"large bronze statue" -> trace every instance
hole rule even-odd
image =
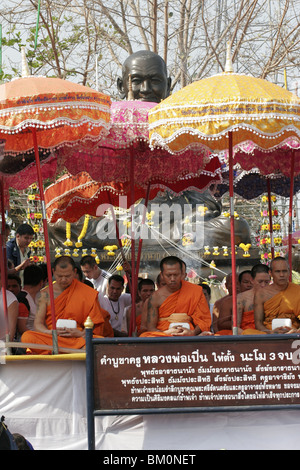
[[[142,50],[130,55],[125,61],[122,68],[122,78],[117,78],[117,85],[121,99],[128,98],[129,84],[129,76],[131,76],[132,89],[134,100],[138,100],[150,102],[159,102],[164,99],[170,94],[171,80],[167,73],[167,68],[163,59],[157,54],[146,50]]]

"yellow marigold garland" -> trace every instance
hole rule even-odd
[[[83,226],[80,234],[76,243],[75,244],[76,248],[78,248],[82,247],[82,242],[81,240],[85,237],[87,230],[89,222],[90,217],[89,215],[85,215],[85,218]]]

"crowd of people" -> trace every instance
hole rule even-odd
[[[237,327],[239,335],[256,334],[291,333],[300,331],[300,286],[289,281],[289,265],[283,257],[277,257],[271,261],[270,267],[260,263],[238,275],[236,297],[237,315],[236,324],[233,325],[233,309],[232,274],[226,276],[226,288],[228,293],[211,304],[211,290],[207,283],[195,284],[186,280],[186,263],[178,257],[169,256],[162,259],[158,279],[138,279],[135,309],[132,304],[132,297],[129,292],[131,276],[129,263],[124,263],[127,285],[123,276],[116,274],[111,275],[99,267],[94,256],[88,255],[81,258],[80,264],[76,264],[71,256],[63,256],[56,258],[53,264],[53,289],[58,347],[73,350],[83,349],[85,345],[85,322],[89,316],[94,325],[93,334],[97,337],[115,337],[136,335],[141,337],[225,335],[232,335],[233,326]],[[8,329],[10,342],[16,342],[15,354],[50,354],[51,348],[43,349],[43,345],[52,346],[52,311],[46,270],[31,261],[29,246],[33,236],[31,225],[23,224],[17,229],[15,238],[7,242],[8,269],[6,298],[8,315]],[[0,301],[0,324],[1,340],[5,337],[6,328],[1,288]],[[282,319],[282,324],[274,328],[274,319]],[[70,327],[69,320],[74,322]]]

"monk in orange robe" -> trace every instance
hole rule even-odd
[[[300,325],[299,317],[300,315],[300,286],[289,282],[289,266],[285,259],[281,257],[277,257],[272,260],[270,267],[270,273],[273,279],[273,283],[266,288],[259,290],[255,293],[254,304],[255,330],[246,330],[248,334],[257,334],[257,331],[265,333],[287,333],[298,332]],[[292,324],[292,328],[285,326],[272,330],[272,319],[285,318],[291,319]]]
[[[247,334],[247,330],[251,329],[255,329],[254,310],[254,297],[256,290],[269,286],[271,279],[268,266],[260,263],[253,267],[251,271],[252,285],[252,289],[241,292],[237,294],[237,318],[238,334]],[[232,329],[230,330],[225,329],[217,332],[218,335],[232,335]]]
[[[109,314],[100,307],[98,300],[98,292],[92,288],[81,282],[76,279],[76,267],[74,262],[70,256],[63,256],[56,259],[54,266],[54,274],[56,282],[53,285],[55,301],[55,315],[56,321],[60,319],[76,320],[77,328],[57,328],[58,343],[58,347],[76,349],[82,349],[85,345],[85,333],[84,324],[88,316],[94,324],[94,335],[100,337],[109,336],[113,336],[113,332],[109,322]],[[22,336],[20,340],[24,343],[34,343],[40,345],[47,345],[52,346],[52,323],[51,308],[49,296],[49,289],[47,287],[40,292],[40,296],[38,300],[37,312],[34,324],[34,331],[27,330]],[[51,354],[52,352],[41,348],[31,349],[31,353],[40,354]]]
[[[144,337],[169,336],[193,336],[201,334],[210,334],[211,322],[211,316],[208,304],[201,286],[195,285],[183,280],[184,273],[182,261],[178,258],[173,256],[165,257],[161,262],[161,276],[164,281],[165,285],[153,293],[148,301],[147,308],[147,331],[139,336]]]

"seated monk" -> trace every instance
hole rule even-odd
[[[245,334],[244,330],[248,330],[250,328],[255,329],[254,314],[254,295],[257,289],[265,287],[269,285],[271,280],[268,266],[263,264],[259,263],[252,268],[251,273],[253,289],[246,290],[237,294],[237,320],[238,334]],[[229,330],[221,330],[216,334],[223,335],[232,335],[232,328]]]
[[[82,349],[85,345],[85,334],[84,323],[89,316],[94,324],[94,334],[99,337],[109,336],[113,337],[113,332],[109,322],[109,314],[100,307],[98,300],[98,292],[94,289],[81,282],[76,279],[76,266],[72,258],[68,256],[61,256],[55,260],[53,271],[56,281],[53,285],[55,304],[55,314],[56,320],[60,319],[75,320],[77,324],[77,328],[57,328],[58,343],[58,347],[76,349]],[[22,336],[20,340],[24,343],[34,343],[40,345],[52,345],[52,323],[51,308],[49,294],[49,286],[40,291],[39,297],[37,301],[37,310],[34,325],[34,331],[27,330]],[[44,350],[40,348],[30,350],[35,354],[51,354],[51,351]]]
[[[147,309],[147,331],[141,334],[140,337],[173,336],[185,336],[210,335],[211,320],[211,316],[209,308],[201,286],[195,285],[183,280],[184,271],[182,261],[178,258],[174,256],[170,256],[163,259],[160,266],[162,279],[165,283],[165,285],[153,293],[148,300]]]
[[[299,317],[300,315],[300,286],[289,282],[289,266],[284,257],[276,257],[271,261],[270,268],[270,274],[274,282],[263,289],[259,289],[255,292],[254,301],[254,309],[255,329],[250,328],[244,331],[244,334],[254,334],[263,333],[267,334],[274,333],[281,334],[298,332],[300,325]],[[292,328],[285,326],[272,330],[272,320],[277,318],[290,319],[292,323]]]
[[[232,325],[233,303],[232,280],[232,274],[230,273],[226,278],[226,286],[228,290],[229,294],[226,296],[216,301],[213,308],[213,331],[219,335],[227,335],[232,333]],[[245,292],[252,289],[252,280],[251,271],[247,270],[241,272],[238,277],[236,287],[237,293],[241,292]]]

